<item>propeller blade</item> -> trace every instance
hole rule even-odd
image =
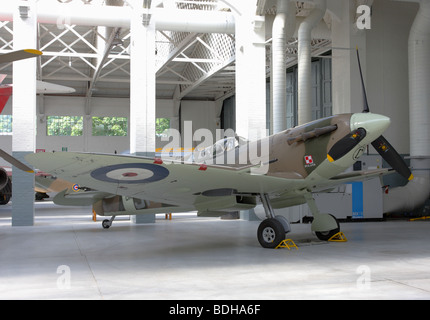
[[[363,104],[364,102],[363,111],[361,112],[366,113],[370,112],[370,111],[367,98],[366,90],[363,77],[362,70],[359,53],[358,47],[357,46],[356,51],[358,63],[361,79],[363,94]]]
[[[330,162],[334,162],[344,156],[360,143],[359,142],[365,138],[366,134],[366,130],[363,128],[359,128],[351,132],[334,144],[328,153],[327,157]]]
[[[26,172],[30,173],[34,173],[33,169],[29,167],[6,152],[1,149],[0,150],[0,157],[14,166],[19,169]]]
[[[387,163],[397,172],[404,177],[409,180],[409,181],[413,179],[413,175],[401,156],[398,153],[382,135],[379,138],[372,142],[372,145]]]
[[[397,172],[404,177],[409,180],[409,181],[413,179],[413,175],[401,156],[397,152],[383,136],[380,136],[379,138],[372,142],[372,145],[387,163]],[[364,104],[363,113],[367,113],[370,112],[367,97],[362,71],[358,47],[356,51],[362,86]]]

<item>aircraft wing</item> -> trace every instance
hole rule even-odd
[[[165,164],[152,158],[118,155],[64,152],[38,153],[26,155],[26,160],[35,167],[58,178],[79,186],[79,192],[75,193],[70,190],[58,193],[55,201],[62,205],[88,205],[97,200],[106,197],[120,196],[147,200],[163,204],[163,208],[155,208],[151,211],[160,212],[168,206],[170,212],[188,210],[213,211],[250,209],[255,206],[255,195],[263,193],[270,195],[275,209],[305,203],[301,192],[307,188],[309,183],[307,179],[291,178],[285,178],[292,175],[273,176],[265,175],[251,175],[249,166],[235,168],[219,166],[201,166],[200,164],[180,163]],[[314,184],[312,192],[323,192],[339,184],[370,179],[391,173],[392,169],[375,169],[377,170],[359,171],[343,173],[330,179],[323,179]],[[237,202],[242,195],[245,200]]]
[[[0,64],[5,63],[21,60],[34,57],[41,55],[42,55],[42,52],[38,50],[32,49],[23,49],[25,50],[21,50],[15,51],[1,55],[0,56]]]
[[[165,164],[151,158],[117,155],[66,152],[57,152],[55,153],[38,153],[26,155],[26,160],[34,167],[61,179],[77,184],[82,188],[89,189],[108,194],[149,200],[155,202],[190,208],[190,204],[197,210],[210,210],[228,208],[235,204],[237,194],[279,193],[288,188],[299,188],[304,184],[304,179],[288,179],[264,175],[251,175],[249,166],[234,169],[228,167],[181,163]]]

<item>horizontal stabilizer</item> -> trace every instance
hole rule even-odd
[[[61,94],[74,93],[76,90],[73,88],[56,84],[42,81],[37,81],[37,89],[36,93],[39,94]]]

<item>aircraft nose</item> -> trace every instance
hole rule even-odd
[[[364,128],[368,136],[371,135],[375,139],[381,135],[388,128],[390,124],[390,118],[382,115],[370,113],[357,113],[352,115],[350,120],[351,132],[359,128]]]

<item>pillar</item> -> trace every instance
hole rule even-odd
[[[12,105],[13,121],[12,154],[19,160],[24,162],[24,156],[35,151],[36,123],[36,74],[37,58],[31,58],[24,60],[13,62],[13,90]],[[13,167],[12,172],[13,197],[12,200],[12,226],[32,226],[34,223],[34,199],[35,195],[34,188],[35,185],[34,174],[25,172]],[[14,10],[14,50],[27,49],[37,49],[37,20],[36,1],[34,0],[16,2]]]
[[[332,53],[333,57],[332,62],[332,78],[333,106],[333,114],[362,112],[363,106],[363,95],[359,71],[356,54],[356,46],[360,51],[360,58],[363,71],[363,76],[366,81],[366,31],[357,29],[355,24],[356,10],[356,6],[354,2],[350,1],[344,1],[342,8],[342,15],[340,20],[333,18],[332,29],[332,44],[333,48]]]
[[[153,21],[144,21],[144,10],[142,0],[140,6],[135,6],[132,12],[131,25],[130,80],[130,153],[139,156],[155,156],[155,109],[156,105],[155,60],[155,25]],[[131,219],[136,223],[151,223],[155,222],[155,214],[136,215]]]
[[[257,139],[261,133],[265,133],[266,127],[266,64],[265,31],[265,24],[264,17],[255,16],[255,7],[246,3],[241,9],[241,16],[236,17],[236,133],[240,136],[253,140]]]
[[[298,124],[301,125],[312,121],[312,86],[311,82],[312,68],[311,62],[312,58],[311,42],[312,38],[312,29],[314,29],[325,15],[327,5],[326,0],[318,0],[316,6],[300,25],[298,31]]]
[[[265,30],[265,22],[264,17],[255,16],[255,7],[246,2],[249,1],[243,1],[242,7],[238,8],[240,15],[236,16],[236,94],[235,98],[236,102],[236,134],[250,140],[256,140],[266,134],[266,63]],[[252,210],[240,212],[241,218],[250,221],[255,220],[255,215]]]

